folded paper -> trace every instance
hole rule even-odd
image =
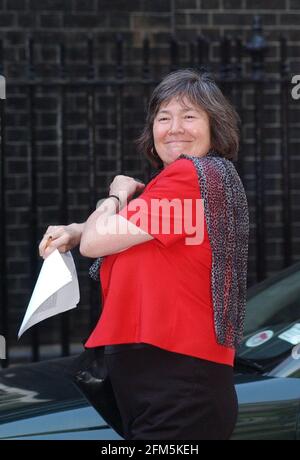
[[[21,326],[18,335],[18,339],[27,330],[34,325],[48,318],[76,307],[79,302],[80,298],[78,279],[76,269],[72,255],[70,251],[66,253],[60,253],[57,249],[44,260],[44,261]]]

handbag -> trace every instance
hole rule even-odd
[[[70,369],[71,378],[76,387],[107,423],[112,428],[122,437],[124,438],[123,428],[121,416],[115,397],[104,358],[104,352],[105,346],[88,348],[73,360]]]

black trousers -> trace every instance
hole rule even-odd
[[[122,418],[126,440],[226,440],[230,438],[236,423],[238,408],[237,398],[233,381],[233,367],[208,361],[182,354],[172,352],[147,344],[124,344],[106,347],[105,360]]]

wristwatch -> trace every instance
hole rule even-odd
[[[119,197],[116,195],[112,194],[108,196],[108,198],[112,197],[117,199],[119,203],[119,210],[121,206],[121,201]]]

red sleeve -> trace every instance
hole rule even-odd
[[[192,162],[186,159],[180,159],[169,165],[160,173],[153,185],[149,187],[137,198],[129,202],[127,206],[122,209],[119,214],[146,232],[152,235],[158,243],[165,247],[167,247],[187,236],[195,235],[195,225],[198,224],[199,210],[202,205],[202,203],[196,170]]]

